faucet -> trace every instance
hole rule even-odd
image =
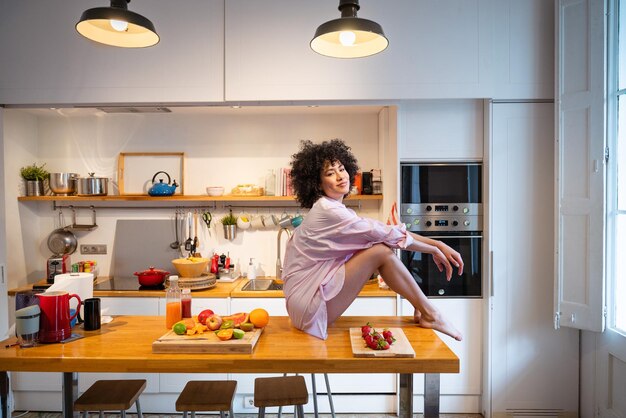
[[[282,273],[282,263],[280,254],[281,250],[281,236],[283,232],[283,231],[287,233],[288,239],[292,236],[292,232],[289,229],[285,228],[281,228],[278,233],[277,240],[277,249],[276,272],[276,277],[277,279],[281,279]]]

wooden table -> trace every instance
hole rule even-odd
[[[362,317],[341,317],[329,330],[329,336],[326,342],[292,328],[288,317],[271,317],[270,323],[264,330],[252,354],[152,354],[152,342],[165,333],[164,317],[142,316],[119,316],[97,331],[85,332],[77,326],[73,331],[83,334],[84,338],[64,344],[42,344],[36,347],[23,349],[18,347],[0,348],[0,371],[63,372],[63,409],[65,417],[73,417],[73,402],[77,397],[77,372],[148,373],[382,373],[396,373],[400,374],[399,417],[411,417],[413,410],[413,373],[425,373],[425,416],[439,416],[439,373],[459,373],[459,359],[433,331],[416,327],[411,317],[367,317],[376,328],[401,327],[415,351],[416,358],[355,358],[352,353],[348,328],[362,326],[366,320]]]

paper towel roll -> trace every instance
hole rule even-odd
[[[49,287],[46,291],[63,290],[78,295],[82,301],[88,298],[93,298],[93,283],[94,277],[92,273],[66,273],[64,274],[59,274],[54,277],[54,284]],[[77,305],[77,301],[74,299],[70,299],[70,308],[75,309]],[[81,316],[83,312],[81,308]]]

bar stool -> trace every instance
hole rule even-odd
[[[259,407],[259,418],[265,417],[265,407],[296,405],[297,414],[300,418],[304,418],[304,414],[303,405],[308,402],[308,394],[304,378],[297,375],[295,376],[289,376],[262,378],[255,378],[254,401],[254,406]]]
[[[137,410],[138,418],[142,418],[139,397],[146,387],[146,379],[140,379],[136,380],[98,380],[74,402],[74,411],[83,411],[83,418],[87,418],[89,411],[99,411],[100,418],[104,416],[104,411],[115,411],[119,410],[122,418],[126,418],[126,410],[130,408],[134,402]]]
[[[324,372],[324,376],[327,393],[331,415],[332,418],[336,418],[332,396],[332,394],[329,383],[328,374]],[[317,395],[318,395],[316,387],[315,374],[311,374],[312,386],[313,391],[314,413],[314,417],[318,418],[318,410]],[[281,418],[282,414],[282,405],[278,411],[278,418]],[[284,376],[288,375],[285,372]]]
[[[227,381],[189,381],[186,385],[176,401],[176,411],[183,412],[183,417],[187,418],[187,412],[191,412],[191,417],[195,418],[195,413],[199,411],[220,411],[220,418],[225,418],[225,412],[227,411],[230,418],[234,416],[232,407],[232,403],[237,385],[236,381],[229,380]]]

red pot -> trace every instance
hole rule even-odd
[[[149,269],[139,272],[134,273],[138,278],[139,284],[143,286],[158,286],[164,283],[165,279],[170,273],[166,271],[150,267]]]

